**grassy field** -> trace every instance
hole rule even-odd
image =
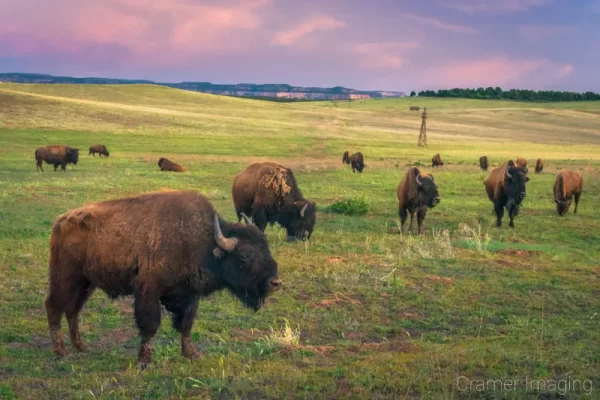
[[[546,104],[446,99],[404,99],[311,103],[280,103],[213,96],[144,85],[120,86],[22,85],[0,84],[0,398],[101,398],[105,399],[228,398],[537,398],[599,398],[600,388],[600,102]],[[268,239],[285,285],[260,312],[253,314],[224,292],[201,301],[192,337],[202,356],[195,362],[181,357],[178,336],[166,318],[155,339],[154,365],[144,372],[135,365],[138,343],[130,297],[114,301],[98,290],[83,309],[81,327],[91,351],[72,354],[62,362],[52,354],[43,302],[47,291],[48,242],[53,221],[58,214],[86,203],[168,188],[197,190],[207,196],[221,214],[232,221],[235,215],[230,192],[233,176],[251,162],[270,159],[292,167],[304,195],[318,202],[319,218],[311,242],[287,244],[283,228],[267,228]],[[494,216],[482,184],[486,176],[476,165],[479,156],[486,154],[495,167],[510,158],[525,156],[532,165],[539,156],[547,162],[543,175],[531,175],[526,199],[514,230],[494,227]],[[442,202],[427,215],[423,237],[393,234],[398,222],[396,187],[411,164],[435,174]],[[584,192],[577,216],[556,217],[551,189],[556,171],[568,167],[584,173]],[[35,173],[34,149],[49,144],[68,144],[81,149],[80,163],[64,172]],[[340,200],[363,196],[370,210],[364,217],[332,213],[331,205]],[[428,106],[429,148],[416,147],[421,114],[407,111],[410,104]],[[344,150],[364,152],[367,167],[363,174],[354,174],[340,162]],[[190,169],[184,174],[160,173],[156,161],[164,155]],[[87,157],[87,147],[100,142],[108,146],[110,158]],[[477,380],[519,380],[513,389],[477,385]],[[432,172],[429,164],[434,153],[440,153],[447,165]],[[547,386],[538,392],[530,383],[537,379]]]

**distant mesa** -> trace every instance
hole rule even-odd
[[[314,87],[301,87],[284,84],[252,84],[248,83],[236,84],[213,84],[209,82],[196,82],[164,83],[147,80],[116,79],[91,77],[87,78],[79,78],[26,73],[0,73],[0,82],[48,84],[151,84],[198,92],[230,96],[262,98],[282,101],[325,100],[350,100],[380,98],[403,97],[407,95],[403,92],[381,91],[363,91],[341,87],[326,88]]]

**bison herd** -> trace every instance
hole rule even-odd
[[[181,351],[185,357],[196,358],[197,354],[190,337],[199,299],[225,288],[248,307],[256,311],[263,306],[265,299],[282,285],[264,231],[267,225],[277,223],[286,230],[289,241],[310,239],[317,221],[316,202],[304,197],[290,168],[272,162],[263,162],[250,165],[233,178],[232,197],[239,223],[229,223],[218,215],[209,200],[195,191],[170,191],[144,194],[139,196],[88,204],[57,217],[51,233],[48,294],[45,303],[53,349],[61,358],[68,354],[61,331],[62,316],[66,314],[71,345],[82,352],[86,347],[79,335],[78,314],[94,290],[98,287],[113,298],[133,294],[135,319],[141,338],[138,361],[143,368],[152,360],[151,341],[161,322],[161,304],[170,313],[173,326],[181,335]],[[492,170],[484,184],[488,198],[493,203],[499,228],[506,209],[510,219],[509,226],[514,228],[514,220],[526,195],[526,185],[529,180],[526,160],[519,158]],[[409,214],[411,232],[416,212],[419,235],[423,232],[423,223],[428,210],[441,202],[434,176],[411,166],[397,186],[397,194],[402,233]],[[557,176],[553,191],[558,215],[565,215],[575,199],[575,214],[582,193],[583,181],[579,173],[563,169]],[[43,161],[65,170],[68,163],[77,164],[79,150],[66,146],[47,146],[35,150],[36,167],[41,170]],[[362,172],[365,167],[363,153],[350,154],[346,150],[342,163],[351,165],[353,171]],[[158,165],[162,171],[183,172],[185,168],[165,158],[160,158]],[[103,144],[89,147],[89,155],[110,156]],[[489,167],[488,157],[479,158],[479,167],[486,172]],[[432,167],[444,166],[440,154],[432,158]],[[542,159],[536,162],[536,173],[543,171]]]

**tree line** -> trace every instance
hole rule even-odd
[[[573,101],[581,101],[600,100],[600,94],[588,91],[584,93],[561,91],[542,91],[528,90],[512,89],[505,91],[499,87],[494,87],[483,88],[481,87],[476,89],[461,89],[461,88],[434,90],[426,90],[416,93],[415,91],[411,92],[411,96],[430,97],[464,98],[481,99],[501,99],[512,100],[550,102]]]

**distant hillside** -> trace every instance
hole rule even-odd
[[[0,82],[48,84],[154,84],[185,90],[222,95],[283,100],[340,100],[403,97],[407,95],[402,92],[378,91],[363,91],[341,87],[328,88],[310,87],[300,87],[283,84],[251,84],[247,83],[239,84],[214,84],[207,82],[195,82],[165,83],[146,80],[138,80],[99,78],[90,77],[86,78],[62,77],[43,74],[15,73],[0,73]]]

